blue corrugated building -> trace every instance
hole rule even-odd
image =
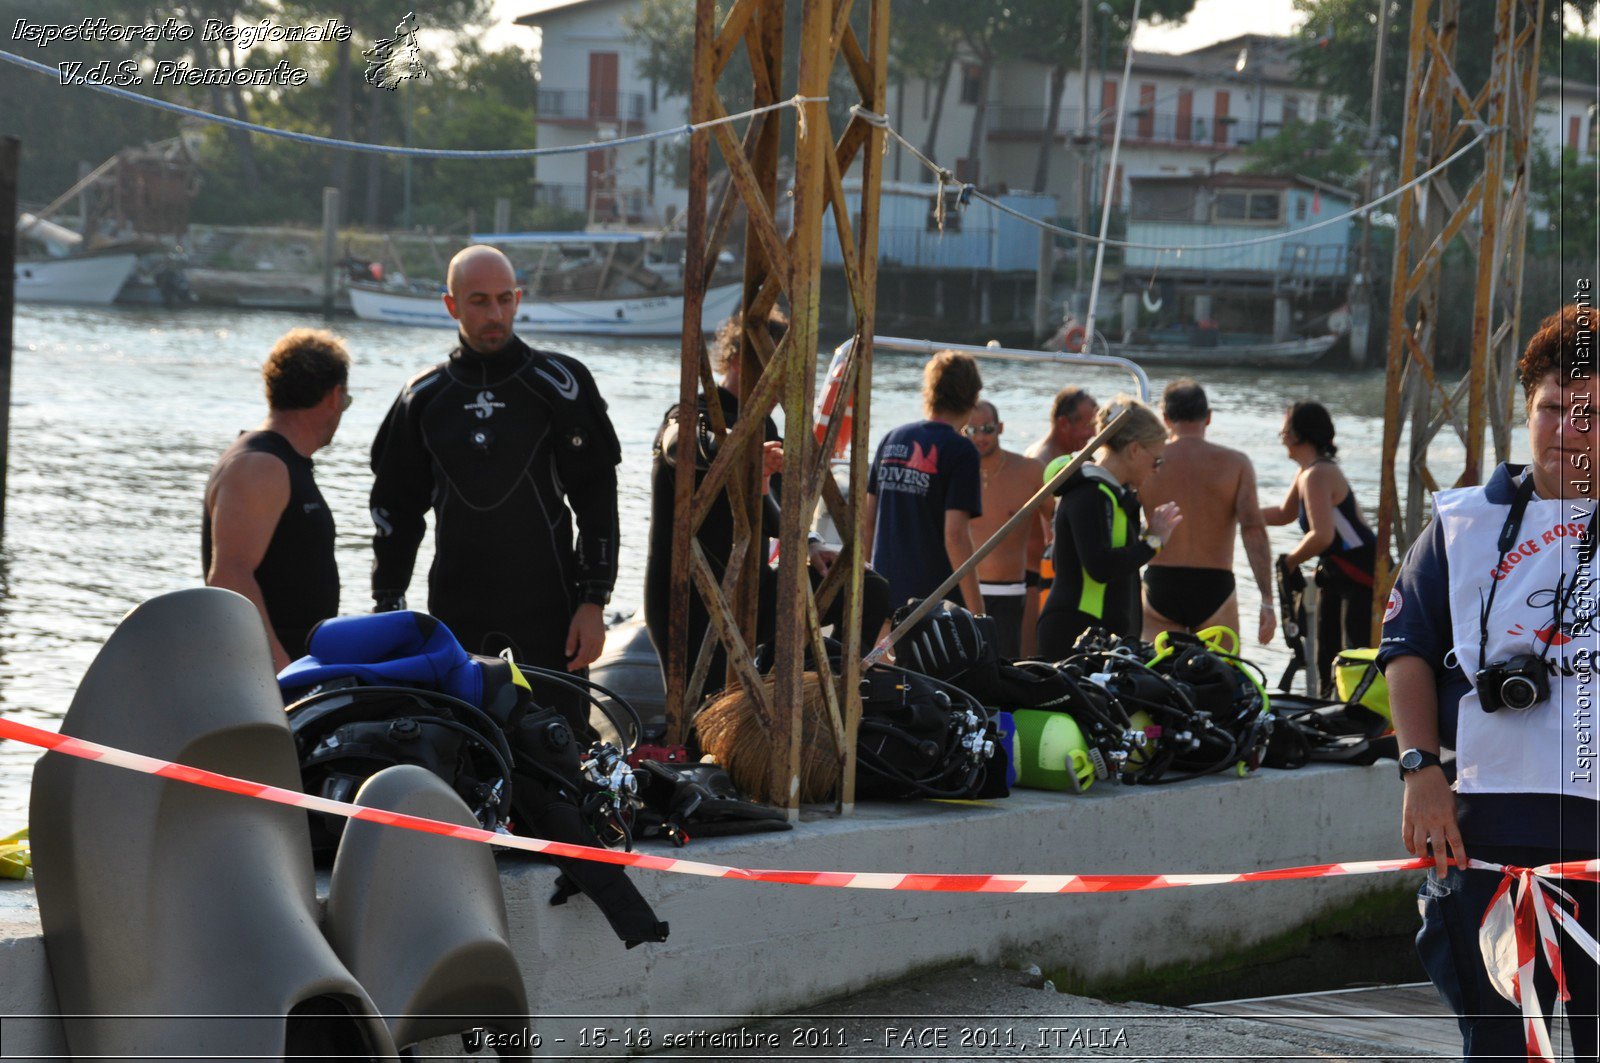
[[[935,322],[952,338],[963,336],[962,327],[983,328],[982,337],[1031,335],[1042,239],[1040,229],[976,199],[964,208],[960,203],[961,185],[948,185],[944,191],[945,208],[942,226],[936,208],[939,194],[936,185],[886,182],[881,187],[877,300],[879,323],[885,327],[920,328]],[[1057,205],[1056,196],[985,189],[985,193],[1027,217],[1055,220]],[[823,266],[836,280],[843,267],[836,229],[829,221],[824,225]],[[836,293],[835,300],[842,324],[848,324],[848,308]],[[847,191],[859,191],[859,181],[845,181]]]
[[[946,211],[942,231],[936,215],[936,185],[883,182],[880,199],[879,264],[907,270],[950,270],[1033,274],[1037,268],[1040,238],[1038,229],[977,200],[964,208],[959,205],[960,186],[945,186]],[[1056,196],[1024,192],[987,192],[1009,208],[1038,219],[1054,219],[1057,207]],[[836,231],[830,223],[824,230],[823,265],[837,268],[843,265]],[[846,189],[858,192],[860,183],[846,181]]]

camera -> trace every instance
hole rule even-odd
[[[1535,654],[1517,654],[1506,660],[1493,662],[1480,669],[1476,675],[1475,684],[1483,711],[1494,712],[1502,708],[1519,711],[1528,709],[1548,698],[1549,692],[1547,673],[1543,660]]]

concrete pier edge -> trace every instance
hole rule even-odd
[[[630,875],[672,930],[669,942],[625,950],[594,906],[582,898],[550,908],[555,869],[513,856],[499,857],[512,936],[535,1015],[647,1019],[658,1033],[706,1027],[710,1019],[789,1013],[918,973],[962,963],[1074,971],[1078,985],[1107,984],[1178,964],[1201,964],[1302,928],[1327,910],[1415,884],[1420,872],[1183,888],[1116,894],[965,894],[868,891],[744,883],[634,870]],[[1401,790],[1388,761],[1366,768],[1315,765],[1295,771],[1262,770],[1248,777],[1219,776],[1168,786],[1134,788],[1099,784],[1082,797],[1020,789],[1005,801],[859,805],[853,818],[810,813],[793,832],[695,840],[682,856],[743,867],[890,872],[1045,873],[1215,873],[1397,857]],[[65,1053],[31,882],[0,882],[0,1023],[5,1057]]]

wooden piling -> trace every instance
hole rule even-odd
[[[16,223],[18,206],[18,187],[20,156],[20,141],[14,137],[0,137],[0,538],[4,534],[9,441],[9,424],[13,343],[13,319],[15,300]]]
[[[335,261],[337,253],[337,236],[340,194],[338,188],[329,186],[323,189],[322,237],[323,293],[323,314],[331,315],[334,309],[336,289]]]

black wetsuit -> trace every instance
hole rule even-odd
[[[668,410],[653,447],[651,517],[644,595],[646,628],[665,670],[670,593],[675,467],[662,439],[676,418],[676,405]],[[696,536],[719,582],[732,551],[734,524],[729,494],[724,489],[710,506]],[[864,641],[873,641],[890,611],[887,580],[869,569],[863,579],[862,629]],[[776,637],[777,572],[766,563],[758,565],[757,644],[769,643]],[[690,588],[689,640],[691,669],[710,622],[708,612],[696,588]],[[779,513],[775,503],[764,506],[762,536],[758,543],[763,563],[769,552],[768,539],[777,537]],[[726,656],[720,644],[714,654],[703,693],[715,692],[723,687]],[[731,427],[738,419],[738,399],[731,391],[717,387],[725,424]],[[821,618],[823,626],[839,624],[843,613],[843,595],[839,593]],[[763,428],[765,441],[781,440],[772,417],[766,417]],[[781,493],[781,477],[773,476],[768,501]],[[814,591],[822,579],[808,564],[808,574]],[[703,478],[704,468],[697,468],[696,485]]]
[[[1140,538],[1141,510],[1136,492],[1118,483],[1100,467],[1089,462],[1063,485],[1054,520],[1054,580],[1039,620],[1038,641],[1040,657],[1057,661],[1069,655],[1080,634],[1092,627],[1101,627],[1116,635],[1136,639],[1142,634],[1143,619],[1139,571],[1157,552]]]
[[[209,499],[221,470],[242,452],[267,453],[283,461],[289,473],[290,495],[262,559],[254,573],[276,638],[291,658],[305,654],[308,631],[318,622],[338,614],[340,585],[334,550],[335,528],[333,517],[314,479],[312,459],[298,453],[281,434],[271,431],[242,432],[218,460],[209,477],[205,497]],[[211,512],[203,507],[201,541],[203,576],[209,574],[213,553]]]
[[[396,607],[409,584],[428,509],[434,509],[436,551],[429,579],[429,612],[444,622],[468,651],[490,655],[509,647],[519,662],[564,670],[566,634],[579,603],[606,604],[617,575],[618,518],[616,469],[621,448],[589,370],[573,357],[530,348],[515,336],[501,351],[486,356],[460,342],[447,361],[408,381],[388,413],[373,444],[374,597],[380,609]]]

